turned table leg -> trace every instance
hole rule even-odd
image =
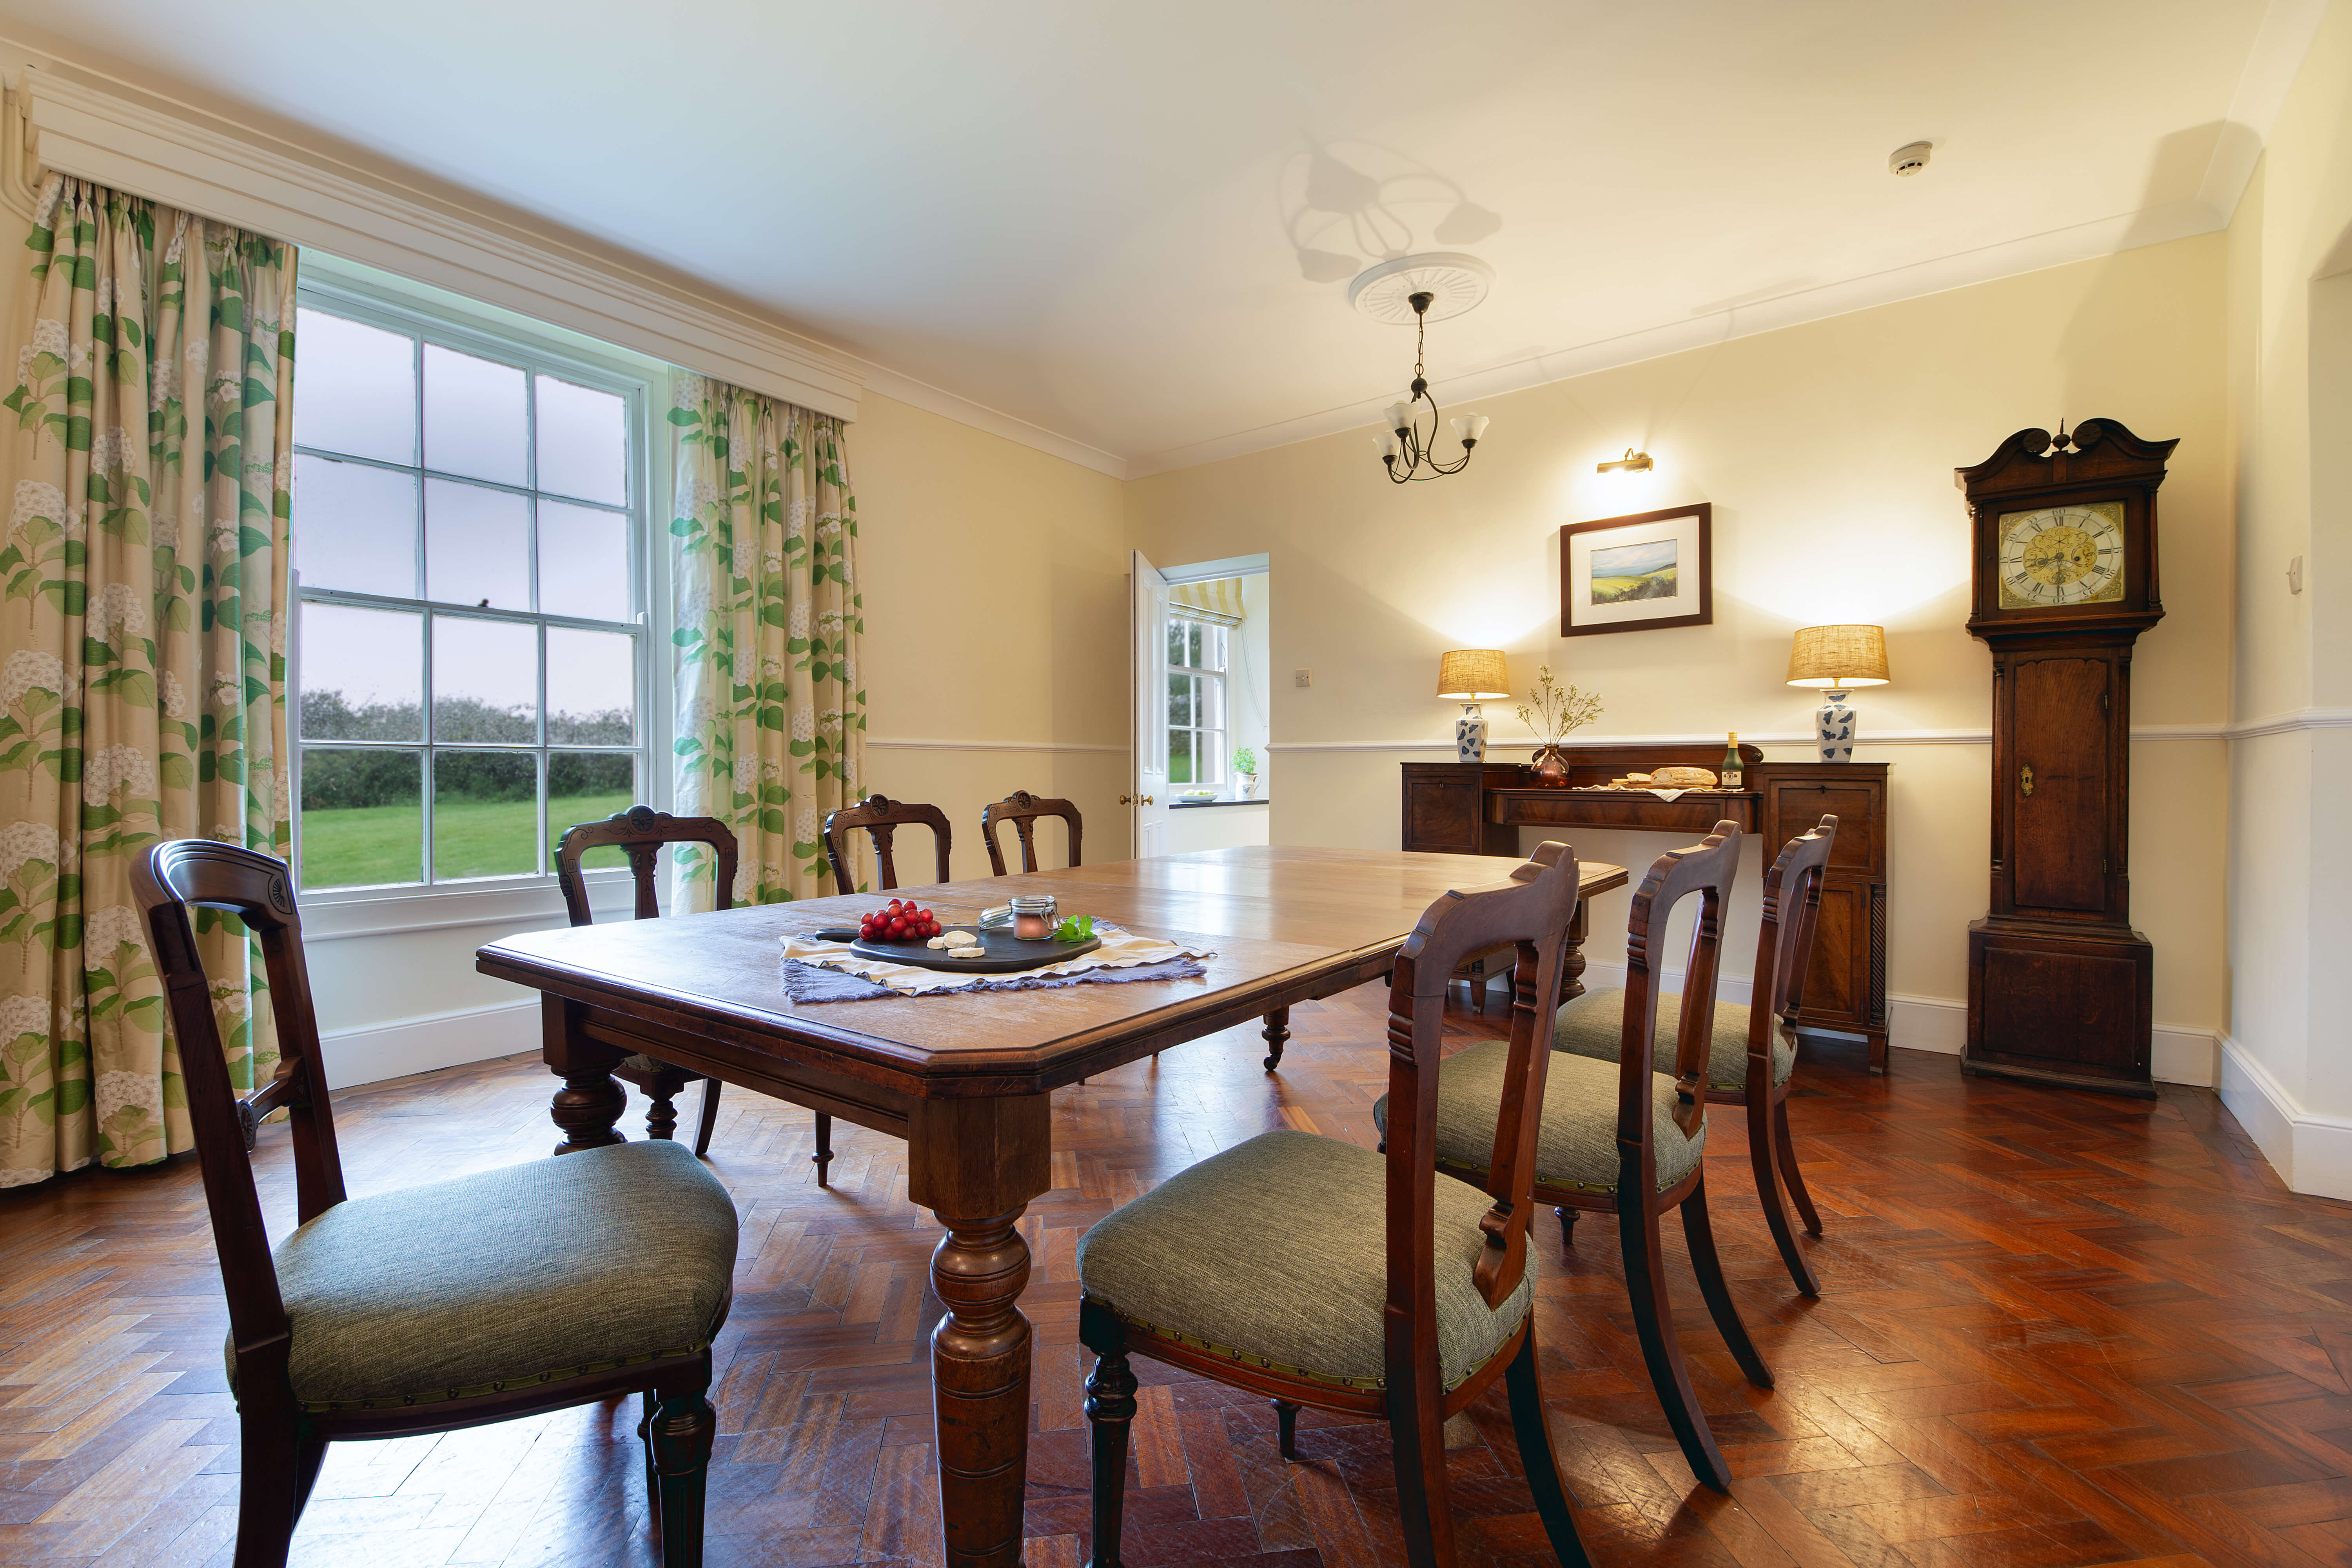
[[[1032,1330],[1017,1301],[1030,1273],[1030,1251],[1017,1226],[1027,1202],[1051,1186],[1048,1100],[1041,1096],[916,1101],[909,1119],[908,1196],[934,1212],[946,1232],[932,1258],[932,1285],[946,1310],[932,1336],[932,1364],[942,1521],[949,1568],[1010,1568],[1021,1561],[1031,1390]]]
[[[1581,950],[1589,931],[1589,900],[1580,898],[1576,905],[1569,926],[1563,956],[1561,988],[1557,1006],[1561,1005],[1586,993],[1580,978],[1588,966]]]
[[[625,1058],[622,1051],[587,1037],[581,1026],[584,1010],[579,1005],[542,994],[542,1054],[551,1070],[563,1078],[564,1085],[551,1100],[551,1118],[566,1135],[552,1152],[559,1155],[626,1141],[614,1125],[625,1109],[627,1095],[610,1070]]]
[[[1270,1073],[1278,1068],[1286,1045],[1292,1035],[1288,1026],[1289,1008],[1282,1005],[1265,1014],[1265,1027],[1261,1033],[1270,1050],[1263,1063],[1264,1070]]]

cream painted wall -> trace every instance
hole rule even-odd
[[[1895,684],[1861,694],[1866,760],[1893,762],[1890,991],[1948,1004],[1965,997],[1965,926],[1985,910],[1989,853],[1987,744],[1883,744],[1890,731],[1985,731],[1990,718],[1990,656],[1966,631],[1969,527],[1950,475],[2021,426],[2110,416],[2147,437],[2181,439],[2162,499],[2165,621],[2138,644],[2135,725],[2204,727],[2208,737],[2136,743],[2134,913],[2158,950],[2156,1007],[2159,1023],[2210,1032],[2224,1016],[2221,836],[2233,562],[2223,400],[2222,237],[2216,234],[1944,293],[1525,391],[1480,405],[1494,423],[1467,472],[1437,484],[1391,487],[1378,467],[1370,433],[1317,440],[1129,483],[1128,521],[1136,545],[1157,561],[1270,552],[1284,608],[1273,628],[1275,668],[1312,668],[1312,688],[1275,683],[1275,842],[1394,846],[1402,760],[1444,760],[1454,710],[1427,697],[1437,654],[1453,646],[1503,646],[1521,689],[1542,666],[1603,696],[1608,711],[1589,736],[1806,734],[1816,699],[1780,684],[1791,630],[1818,621],[1880,621],[1888,626]],[[1564,639],[1558,637],[1559,524],[1704,500],[1714,502],[1715,623],[1707,627]],[[1587,856],[1642,866],[1668,844],[1658,835],[1578,834]],[[1594,959],[1619,961],[1626,894],[1595,909]],[[1651,476],[1601,478],[1592,467],[1631,444],[1654,456]],[[1507,704],[1488,704],[1499,752],[1527,744]],[[1801,745],[1769,745],[1769,756],[1803,757]]]
[[[2299,715],[2303,727],[2232,742],[2228,952],[2232,973],[2221,1083],[2224,1100],[2294,1189],[2352,1198],[2352,978],[2339,958],[2352,944],[2352,828],[2344,822],[2345,779],[2352,763],[2352,10],[2334,6],[2313,42],[2226,238],[2227,382],[2239,531],[2236,595],[2240,641],[2232,717],[2243,726]],[[2305,558],[2305,592],[2290,593],[2285,568],[2294,555]]]

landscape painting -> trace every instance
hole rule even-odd
[[[1560,529],[1561,633],[1563,637],[1706,626],[1712,622],[1712,504],[1701,502],[1676,508],[1567,524]]]
[[[1593,550],[1591,559],[1590,601],[1596,605],[1674,597],[1677,593],[1677,562],[1679,541],[1672,538],[1648,542]]]

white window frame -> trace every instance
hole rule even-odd
[[[446,347],[624,395],[629,411],[627,510],[631,519],[632,622],[641,648],[636,675],[637,741],[632,748],[596,748],[635,754],[639,798],[665,811],[674,803],[670,757],[672,658],[668,552],[656,547],[656,509],[667,498],[667,366],[652,359],[366,267],[307,251],[301,256],[298,303]],[[551,871],[509,876],[302,890],[308,941],[545,919],[562,912],[561,894]],[[304,587],[298,583],[288,670],[288,717],[293,846],[298,875],[301,849],[300,604],[317,602],[431,614],[431,600]],[[629,879],[624,868],[588,871],[592,904],[626,910]],[[609,630],[614,624],[529,612],[500,612],[446,605],[478,618]],[[432,804],[429,764],[425,772],[420,869],[430,876]],[[543,727],[538,743],[506,748],[468,744],[443,750],[503,750],[541,758],[550,752]],[[546,857],[564,824],[547,823]],[[429,741],[391,747],[429,752]]]
[[[1213,729],[1197,722],[1188,725],[1163,723],[1163,742],[1171,764],[1171,785],[1182,781],[1197,786],[1224,787],[1227,782],[1226,748],[1231,734],[1228,679],[1229,668],[1214,668],[1177,663],[1171,658],[1165,668],[1168,677],[1185,676],[1195,678],[1192,710],[1196,721],[1202,713],[1202,694],[1213,685],[1216,693],[1216,709],[1227,722]],[[1190,615],[1172,607],[1168,617],[1169,626],[1195,626],[1217,631],[1227,668],[1231,662],[1231,626],[1221,621]],[[1188,782],[1172,778],[1173,736],[1181,731],[1193,736],[1192,752],[1194,777]],[[1211,776],[1201,776],[1203,754],[1211,759]],[[1202,739],[1214,735],[1214,744],[1205,754],[1201,748]]]

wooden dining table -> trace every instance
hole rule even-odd
[[[1425,908],[1448,889],[1494,886],[1517,864],[1485,857],[1328,848],[1249,847],[903,889],[899,893],[965,922],[1015,893],[1055,895],[1064,915],[1089,914],[1209,952],[1199,978],[794,1005],[782,983],[782,939],[850,924],[884,897],[864,894],[518,934],[478,949],[478,970],[541,992],[544,1059],[563,1082],[551,1101],[562,1153],[624,1141],[614,1126],[627,1100],[611,1068],[637,1052],[906,1139],[908,1198],[933,1211],[945,1233],[932,1258],[931,1284],[945,1310],[932,1340],[937,1458],[948,1563],[961,1566],[1020,1563],[1031,1381],[1030,1325],[1017,1305],[1031,1263],[1018,1224],[1027,1204],[1050,1189],[1049,1093],[1174,1045],[1263,1017],[1268,1071],[1278,1066],[1291,1006],[1383,977]],[[1592,896],[1627,884],[1622,868],[1585,864],[1562,996],[1579,994],[1586,908]]]

